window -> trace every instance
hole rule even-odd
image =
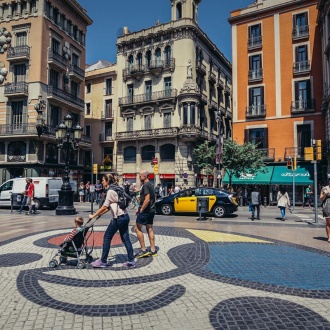
[[[128,147],[124,149],[124,161],[127,162],[136,162],[136,147]]]
[[[155,158],[155,147],[151,145],[147,145],[147,146],[142,147],[141,151],[141,155],[142,161],[146,161],[151,162],[152,159]]]
[[[110,139],[108,138],[112,139],[112,124],[114,123],[110,122],[106,122],[105,125],[105,133],[106,139]]]
[[[261,28],[261,24],[257,24],[255,25],[249,26],[248,31],[248,45],[250,48],[257,47],[261,46],[262,44]]]
[[[302,124],[304,125],[297,125],[297,144],[298,148],[303,148],[300,150],[304,150],[305,147],[310,147],[311,145],[311,125],[307,124]]]
[[[105,147],[103,151],[104,153],[104,166],[112,166],[113,153],[113,149],[110,147]]]
[[[134,93],[134,88],[133,84],[128,84],[127,86],[128,102],[129,103],[133,103]]]
[[[49,124],[50,124],[54,127],[55,127],[61,123],[62,119],[61,108],[57,106],[51,105],[50,106],[50,120]]]
[[[151,128],[151,115],[147,115],[145,116],[144,117],[144,129],[146,130],[150,130]]]
[[[79,84],[76,82],[71,80],[71,95],[73,95],[75,97],[79,97]]]
[[[155,52],[156,64],[157,65],[161,65],[161,49],[159,48],[157,48]]]
[[[50,70],[49,79],[49,85],[55,87],[55,88],[59,88],[59,73],[56,71],[52,69]]]
[[[165,64],[166,66],[170,66],[171,62],[171,48],[170,46],[166,46],[165,49]]]
[[[249,114],[252,115],[259,115],[263,113],[264,105],[264,87],[262,86],[258,87],[250,88],[249,91]]]
[[[108,95],[111,95],[112,93],[112,78],[108,78],[110,79],[106,79],[105,83],[106,85],[106,93],[104,94]]]
[[[61,53],[60,46],[60,42],[57,40],[53,38],[52,38],[51,42],[51,46],[53,53],[58,54],[60,55]]]
[[[166,77],[165,76],[164,81],[165,97],[171,97],[172,86],[171,81],[171,77]]]
[[[26,65],[24,64],[17,64],[19,65],[15,65],[14,68],[13,73],[14,71],[14,77],[13,81],[16,83],[17,82],[25,82],[26,80]]]
[[[195,112],[196,114],[195,107],[195,103],[191,103],[190,106],[190,123],[191,125],[195,125]]]
[[[310,108],[312,104],[311,103],[311,89],[310,80],[303,80],[299,81],[295,81],[295,94],[296,108],[303,109]]]
[[[133,117],[128,117],[127,120],[127,131],[133,131]]]
[[[257,149],[261,149],[268,148],[268,129],[266,128],[257,128],[255,129],[249,129],[245,130],[245,142],[249,142],[255,145]]]
[[[142,53],[138,53],[137,58],[137,65],[140,70],[142,67]]]
[[[162,161],[174,161],[175,159],[175,145],[171,144],[165,144],[160,147],[160,157]]]
[[[261,54],[256,54],[258,55],[253,55],[249,57],[249,79],[255,79],[262,78],[262,63]]]
[[[306,12],[302,13],[298,13],[300,14],[293,15],[293,29],[292,34],[294,38],[304,37],[308,35],[309,34],[308,17],[308,13]]]
[[[12,102],[11,106],[12,110],[12,114],[11,119],[12,117],[11,124],[13,125],[13,129],[21,128],[21,127],[23,123],[23,101],[15,101],[17,102]]]
[[[91,115],[91,104],[90,103],[86,103],[86,115]]]
[[[180,3],[179,2],[176,6],[176,19],[181,19],[182,17],[182,4]]]
[[[151,62],[151,52],[149,49],[146,53],[146,65],[149,69]]]
[[[152,99],[152,81],[145,81],[145,86],[146,100],[149,101]]]
[[[131,54],[128,58],[128,67],[131,71],[132,70],[134,62],[133,54],[132,56]]]
[[[87,83],[89,84],[86,84],[86,94],[91,93],[91,83]]]
[[[302,46],[297,46],[295,49],[295,56],[294,71],[295,73],[299,72],[303,72],[310,69],[310,65],[308,59],[308,50],[307,45],[300,45]]]
[[[28,45],[27,44],[27,32],[25,31],[21,32],[17,32],[15,36],[15,44],[17,47],[22,46]]]
[[[189,105],[185,104],[183,106],[183,125],[187,125],[188,123],[188,106]]]
[[[80,67],[79,64],[79,56],[77,54],[73,53],[72,54],[72,64],[76,67]]]
[[[113,117],[112,108],[112,100],[106,100],[105,103],[105,118],[111,118]]]
[[[164,119],[164,123],[163,121],[164,128],[170,128],[171,126],[171,114],[170,112],[168,113],[164,113],[163,117]]]
[[[90,125],[86,125],[85,128],[85,135],[88,137],[92,136],[91,135],[91,126]]]

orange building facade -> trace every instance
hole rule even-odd
[[[321,111],[323,85],[322,80],[322,57],[321,38],[317,21],[317,1],[263,0],[258,0],[246,8],[233,11],[229,20],[232,27],[233,102],[233,136],[239,143],[250,142],[256,144],[265,157],[265,161],[271,166],[282,166],[284,171],[286,163],[290,158],[297,157],[298,167],[311,165],[304,161],[304,147],[310,147],[313,139],[325,141],[324,117]],[[298,199],[302,198],[298,189]]]

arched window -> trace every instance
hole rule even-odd
[[[130,146],[132,147],[128,147],[124,149],[124,162],[136,162],[136,147]]]
[[[163,161],[174,161],[175,159],[175,145],[171,144],[165,144],[160,147],[160,159]]]
[[[193,5],[192,12],[193,10],[192,14],[193,20],[196,20],[196,15],[194,14],[196,14],[195,10],[195,6],[193,3]]]
[[[133,66],[134,60],[133,55],[130,55],[128,58],[128,68],[131,70]]]
[[[195,107],[195,103],[191,103],[190,106],[190,123],[191,125],[195,125],[195,114],[196,112]]]
[[[149,49],[146,53],[146,65],[149,69],[151,62],[151,52]]]
[[[171,59],[171,48],[170,46],[166,46],[165,49],[165,65],[168,66],[170,65]]]
[[[142,66],[142,53],[138,53],[137,56],[137,64],[138,68],[141,68]]]
[[[182,17],[182,4],[180,3],[179,2],[176,6],[176,19],[181,19]]]
[[[159,48],[157,48],[155,52],[156,64],[159,65],[161,64],[161,49]]]
[[[151,145],[147,145],[143,147],[142,146],[141,158],[142,156],[142,161],[150,161],[150,163],[155,156],[155,147]]]

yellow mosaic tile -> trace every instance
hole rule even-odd
[[[272,242],[253,238],[247,236],[231,234],[219,232],[212,231],[200,230],[187,229],[188,231],[200,239],[206,242],[238,242],[243,243],[241,242],[252,243],[266,243],[268,244]]]

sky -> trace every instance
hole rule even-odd
[[[171,0],[78,0],[82,7],[86,9],[89,16],[93,21],[92,25],[88,27],[86,46],[86,64],[92,64],[101,59],[112,63],[116,63],[116,48],[117,34],[119,29],[127,26],[131,32],[137,31],[151,27],[159,20],[161,24],[171,21]],[[247,7],[253,0],[202,0],[199,6],[198,21],[199,26],[208,36],[231,63],[231,27],[227,20],[230,16],[230,12],[236,9]]]

